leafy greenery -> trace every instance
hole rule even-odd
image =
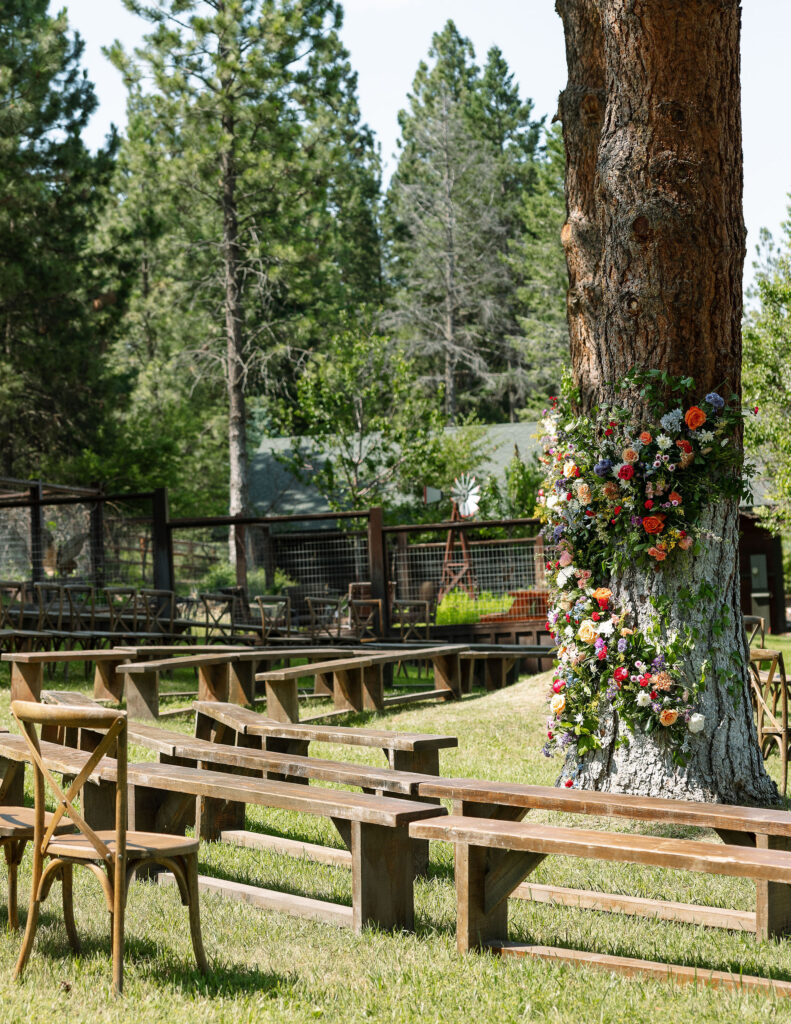
[[[497,614],[508,612],[515,599],[509,595],[495,595],[486,591],[479,592],[473,597],[463,590],[455,590],[445,596],[442,601],[438,603],[436,614],[436,625],[466,624],[478,622],[483,615]]]

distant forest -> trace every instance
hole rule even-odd
[[[360,119],[356,75],[339,37],[343,8],[332,0],[260,0],[254,3],[162,1],[157,7],[124,0],[148,24],[144,44],[131,54],[118,41],[106,51],[128,87],[128,125],[90,153],[81,136],[98,100],[81,64],[83,45],[62,14],[49,16],[47,0],[7,0],[0,29],[0,474],[135,490],[166,484],[178,514],[246,511],[248,457],[264,437],[294,435],[329,440],[347,430],[346,445],[381,449],[359,466],[405,491],[418,486],[414,462],[443,458],[437,439],[448,425],[507,422],[536,415],[557,387],[569,354],[565,312],[566,274],[562,246],[564,154],[560,132],[535,115],[497,46],[480,58],[451,20],[436,33],[401,109],[397,165],[385,188],[376,137]],[[364,502],[371,489],[360,485],[354,501]],[[403,451],[412,453],[412,478],[407,471]]]

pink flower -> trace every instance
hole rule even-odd
[[[560,553],[559,562],[561,567],[565,567],[571,564],[573,560],[571,553],[565,550]]]

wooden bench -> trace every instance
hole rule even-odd
[[[458,645],[409,651],[409,657],[424,657],[432,661],[434,668],[435,687],[431,691],[385,699],[383,668],[405,659],[404,650],[398,649],[373,651],[366,648],[354,652],[347,658],[259,673],[255,679],[265,684],[268,716],[284,721],[299,721],[298,680],[305,676],[315,676],[314,692],[332,693],[335,712],[373,710],[381,710],[391,705],[432,698],[446,699],[461,696],[461,679],[460,656],[464,648]],[[326,682],[329,675],[332,679],[331,686]]]
[[[452,800],[454,821],[467,823],[459,828],[459,842],[463,842],[464,827],[481,828],[480,843],[466,843],[475,850],[509,849],[508,828],[513,825],[514,851],[526,852],[522,818],[532,809],[587,815],[621,817],[664,824],[685,825],[713,829],[727,845],[691,840],[672,840],[693,846],[667,847],[669,840],[604,832],[586,838],[587,830],[571,829],[571,855],[582,857],[586,842],[593,858],[631,860],[630,849],[640,858],[653,856],[652,851],[665,850],[670,859],[632,861],[671,867],[685,866],[672,858],[686,850],[693,855],[689,870],[705,870],[706,857],[719,866],[710,871],[756,879],[756,909],[754,913],[521,882],[529,870],[522,873],[512,857],[512,869],[498,868],[498,855],[476,852],[465,854],[471,866],[463,870],[476,876],[467,878],[476,908],[460,909],[459,948],[475,945],[476,929],[487,943],[494,940],[493,931],[505,938],[507,896],[579,907],[752,931],[761,939],[791,933],[791,889],[784,879],[760,874],[760,864],[784,864],[791,852],[791,813],[780,810],[705,803],[467,779],[435,779],[419,784],[419,796]],[[558,833],[559,843],[556,853],[567,840]],[[501,824],[505,832],[488,827]],[[575,854],[573,841],[582,844]],[[604,958],[612,970],[613,958]],[[574,952],[574,963],[582,955]],[[449,832],[444,838],[454,842]]]
[[[636,835],[470,816],[454,815],[414,822],[409,831],[414,838],[449,841],[455,845],[455,872],[457,903],[457,945],[460,953],[475,948],[487,948],[502,954],[564,960],[628,974],[640,972],[691,981],[689,968],[574,950],[507,942],[507,899],[514,889],[548,854],[646,865],[754,879],[758,885],[777,892],[777,900],[788,913],[791,878],[791,851],[718,844],[696,840]],[[711,979],[698,970],[699,981],[767,989],[778,985],[769,979],[743,978],[713,971]],[[791,983],[780,982],[783,994],[791,995]]]
[[[2,654],[2,661],[11,663],[11,699],[39,700],[42,687],[45,667],[49,665],[88,662],[95,662],[94,695],[98,698],[118,699],[118,670],[124,663],[137,656],[139,649],[131,647],[118,647],[110,649],[93,649],[34,652],[9,652]]]
[[[128,765],[127,776],[130,788],[129,827],[133,830],[180,831],[185,803],[197,802],[197,832],[205,839],[203,807],[206,801],[260,805],[331,818],[349,848],[352,860],[352,908],[207,878],[200,879],[203,888],[216,889],[227,895],[303,916],[349,925],[358,933],[366,926],[413,929],[414,924],[413,893],[415,841],[408,835],[409,824],[425,817],[436,817],[443,810],[432,804],[368,794],[346,792],[168,764],[142,763]],[[84,787],[83,808],[87,819],[93,828],[105,828],[114,815],[113,790],[108,784],[115,782],[114,762],[105,760]],[[82,770],[89,756],[87,752],[44,741],[40,748],[46,768],[74,777]],[[29,760],[29,751],[22,737],[0,733],[0,757],[21,765]]]

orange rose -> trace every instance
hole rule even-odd
[[[582,622],[577,635],[579,639],[586,643],[591,644],[595,641],[598,635],[596,630],[591,621],[587,620]]]
[[[550,707],[553,713],[557,716],[561,714],[565,707],[566,701],[563,694],[556,694],[550,702]]]
[[[696,406],[692,406],[686,413],[684,419],[689,429],[693,431],[696,430],[706,422],[707,417],[703,410]]]
[[[599,587],[592,592],[592,598],[598,602],[607,601],[612,597],[612,592],[609,588],[603,587]]]
[[[664,515],[645,516],[642,524],[646,533],[651,534],[659,534],[664,528]]]
[[[619,495],[618,485],[612,481],[608,481],[603,488],[604,495],[611,500],[617,498]]]
[[[674,724],[678,718],[678,712],[670,709],[663,709],[659,716],[660,723],[664,726],[668,727]]]
[[[693,542],[692,538],[688,536],[687,537],[681,538],[678,542],[678,546],[683,550],[688,550],[692,546]]]
[[[632,448],[626,448],[622,453],[622,458],[625,463],[634,463],[638,461],[639,457],[638,453]]]
[[[667,556],[667,552],[664,548],[651,546],[648,551],[649,555],[654,558],[658,561],[663,561]]]
[[[680,505],[682,502],[682,497],[677,491],[672,491],[668,496],[668,500],[672,502],[675,501]]]
[[[645,445],[652,443],[652,435],[647,431],[642,431],[639,436],[639,440]]]

